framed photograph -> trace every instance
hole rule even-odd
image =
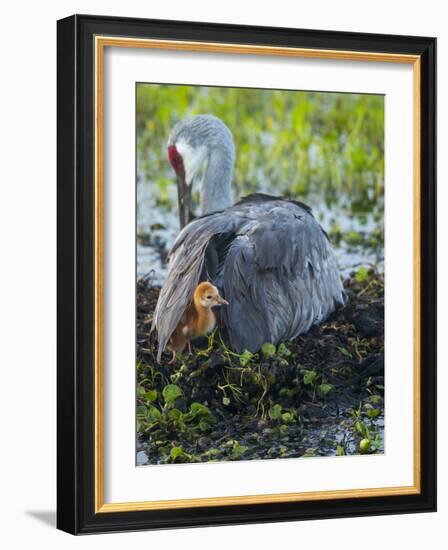
[[[72,534],[434,511],[436,506],[436,373],[435,96],[436,40],[432,38],[75,15],[58,22],[58,527]]]

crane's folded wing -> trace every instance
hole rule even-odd
[[[290,339],[309,329],[312,324],[325,318],[334,308],[336,304],[344,302],[344,293],[333,251],[325,233],[305,205],[289,200],[257,194],[245,199],[224,211],[204,216],[187,225],[180,233],[171,249],[167,277],[160,294],[152,326],[157,328],[159,341],[158,359],[192,298],[193,292],[200,280],[209,279],[219,288],[230,305],[224,308],[224,320],[234,349],[240,352],[245,349],[256,352],[263,343]]]

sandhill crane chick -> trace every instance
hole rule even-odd
[[[192,302],[182,317],[169,341],[167,347],[172,353],[172,358],[168,364],[174,364],[176,360],[176,353],[182,353],[187,345],[191,354],[191,340],[201,336],[205,336],[214,330],[216,323],[216,317],[212,308],[216,306],[228,305],[227,301],[221,297],[217,288],[209,282],[202,282],[197,287],[194,293]]]

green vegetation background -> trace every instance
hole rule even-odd
[[[257,190],[302,199],[317,209],[322,219],[322,208],[331,209],[333,215],[328,219],[330,232],[340,233],[339,214],[356,218],[363,226],[374,221],[376,238],[382,242],[383,234],[382,228],[384,183],[384,96],[376,95],[190,86],[139,84],[137,88],[137,147],[139,178],[151,186],[151,194],[156,207],[168,210],[177,209],[177,202],[173,174],[166,157],[166,144],[171,128],[180,118],[201,113],[211,113],[222,119],[232,131],[236,148],[236,162],[234,180],[235,196],[240,197]]]

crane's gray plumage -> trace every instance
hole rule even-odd
[[[174,243],[169,255],[168,273],[157,303],[153,326],[157,328],[159,341],[158,360],[191,300],[196,286],[203,280],[210,280],[230,304],[222,310],[222,318],[227,330],[232,348],[241,353],[245,349],[255,353],[266,342],[275,343],[294,338],[327,317],[338,304],[344,304],[345,296],[334,253],[327,236],[306,205],[292,200],[258,193],[245,198],[234,205],[218,211],[217,190],[224,185],[229,187],[233,165],[233,140],[227,127],[218,119],[209,115],[200,115],[177,125],[170,136],[169,145],[177,145],[185,139],[188,161],[193,166],[197,160],[191,151],[203,148],[201,153],[208,164],[202,184],[201,194],[206,207],[203,216],[193,221],[183,228]]]
[[[187,146],[185,153],[197,152],[196,159],[192,163],[196,171],[200,168],[196,161],[201,163],[206,161],[207,165],[202,183],[200,197],[202,213],[211,213],[231,206],[234,202],[232,194],[231,183],[235,156],[235,152],[232,134],[225,124],[219,119],[212,115],[198,115],[193,117],[182,120],[175,125],[169,137],[168,146],[175,145],[181,150],[183,146]],[[187,165],[186,185],[191,188],[192,184],[191,180],[195,174],[190,174]]]

